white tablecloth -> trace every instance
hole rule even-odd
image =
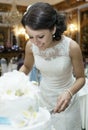
[[[86,82],[83,88],[78,92],[79,96],[80,104],[81,115],[82,121],[82,128],[88,130],[88,79],[86,79]]]

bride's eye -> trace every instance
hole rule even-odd
[[[38,37],[40,38],[41,39],[45,36],[43,35]]]
[[[29,39],[33,39],[33,37],[29,36]]]

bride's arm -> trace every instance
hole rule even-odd
[[[24,63],[20,69],[19,71],[21,71],[25,73],[26,74],[28,74],[31,70],[33,66],[34,62],[34,59],[31,47],[32,45],[28,42],[26,45],[25,50],[25,54]]]
[[[85,78],[84,69],[83,59],[80,47],[76,42],[72,40],[71,42],[73,42],[69,45],[71,45],[70,48],[70,56],[72,61],[73,69],[76,80],[74,84],[73,83],[73,87],[72,85],[70,89],[69,87],[69,89],[73,95],[79,91],[83,86],[85,82]]]
[[[55,114],[57,112],[59,112],[64,111],[69,105],[71,99],[73,95],[77,93],[83,86],[85,83],[85,81],[84,68],[82,54],[79,46],[75,41],[71,40],[70,49],[70,53],[69,51],[70,55],[72,64],[74,73],[75,75],[76,80],[75,81],[73,85],[59,96],[57,100],[57,103],[54,109]]]

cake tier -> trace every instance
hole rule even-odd
[[[33,83],[29,81],[29,77],[27,76],[22,72],[17,71],[15,70],[16,71],[6,73],[2,76],[0,78],[0,116],[5,117],[11,118],[23,112],[24,111],[26,111],[37,112],[39,107],[38,104],[38,94],[39,90],[38,86],[33,84]]]
[[[36,98],[32,99],[34,98],[24,97],[19,97],[19,98],[12,100],[1,100],[0,103],[0,116],[5,117],[12,118],[20,114],[25,111],[37,112],[38,111],[38,107],[39,107],[38,105],[38,101],[37,100],[33,100]]]
[[[40,108],[39,111],[39,115],[36,121],[36,122],[33,123],[33,124],[19,128],[17,126],[14,121],[15,120],[10,121],[13,123],[10,125],[0,125],[0,129],[3,130],[21,130],[19,129],[24,130],[53,130],[51,124],[51,117],[49,112],[47,112],[49,111],[43,108]]]

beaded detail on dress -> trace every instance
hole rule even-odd
[[[68,48],[69,47],[65,47],[69,45],[63,41],[65,40],[62,38],[62,41],[63,42],[59,43],[51,48],[46,48],[48,49],[41,51],[43,50],[39,50],[39,49],[36,45],[33,49],[35,54],[38,55],[46,60],[51,60],[57,58],[59,55],[59,57],[62,56],[68,56],[68,51],[64,48]],[[37,49],[36,50],[36,48],[37,48]]]

